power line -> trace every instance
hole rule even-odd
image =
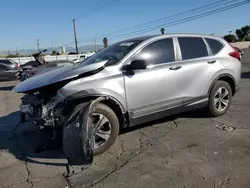
[[[96,12],[102,9],[103,8],[104,8],[115,2],[120,1],[118,0],[113,0],[108,2],[110,3],[104,3],[108,1],[109,0],[102,0],[102,2],[105,2],[99,6],[96,7],[98,8],[93,9],[92,12],[88,13],[88,15],[92,13]],[[76,31],[75,24],[76,20],[78,20],[84,17],[85,16],[81,16],[81,17],[76,18],[78,19],[74,18],[73,20],[73,24],[74,38],[75,43],[76,53],[78,53],[78,41],[76,35]],[[66,45],[68,44],[64,45],[64,46],[68,46]],[[70,42],[69,44],[71,44]]]
[[[82,19],[84,17],[90,16],[89,15],[97,12],[107,7],[112,4],[117,2],[121,0],[103,0],[101,4],[96,6],[96,8],[94,8],[89,12],[83,15],[78,17],[77,20]]]
[[[220,0],[212,3],[206,4],[202,6],[197,7],[186,11],[180,12],[176,14],[168,16],[158,19],[152,21],[137,25],[126,28],[121,29],[110,33],[107,33],[103,35],[94,36],[90,37],[82,38],[85,39],[90,39],[102,37],[105,35],[105,36],[109,36],[109,37],[113,35],[118,33],[127,31],[135,28],[136,29],[140,28],[141,27],[147,27],[148,25],[155,24],[159,24],[160,21],[173,20],[174,20],[179,17],[183,17],[185,15],[190,14],[194,14],[198,12],[196,11],[200,12],[204,10],[204,9],[207,10],[216,7],[225,5],[225,4],[226,3],[235,2],[235,0]],[[228,1],[230,2],[227,2]]]
[[[72,20],[76,20],[74,22],[78,20],[91,14],[92,13],[94,13],[112,4],[113,3],[120,1],[121,0],[102,0],[100,4],[98,5],[97,3],[97,7],[92,9],[92,11],[86,14],[79,17],[80,16],[74,16],[76,17]],[[62,45],[64,46],[67,46],[73,43],[71,42],[66,44]]]
[[[236,3],[230,3],[233,1],[231,0],[228,3],[227,1],[229,0],[225,0],[221,1],[217,1],[217,4],[223,2],[224,2],[223,6],[222,8],[220,4],[215,7],[221,7],[221,8],[215,8],[214,9],[215,5],[211,6],[212,5],[211,3],[209,8],[207,8],[205,9],[210,11],[206,11],[199,14],[196,13],[200,12],[202,11],[198,9],[198,7],[187,11],[181,12],[184,14],[191,13],[192,16],[190,16],[180,19],[174,19],[174,21],[168,22],[163,23],[156,25],[149,27],[145,29],[136,30],[131,32],[125,33],[117,34],[113,36],[108,36],[107,34],[104,36],[107,36],[112,39],[121,38],[123,38],[137,35],[138,34],[145,33],[153,31],[157,28],[157,29],[162,26],[169,27],[170,27],[194,20],[208,16],[214,14],[225,11],[231,9],[250,3],[250,0],[247,0]],[[193,11],[195,10],[199,10],[192,13],[191,10]],[[170,17],[168,17],[164,17],[164,19],[166,19]],[[156,20],[163,20],[163,18],[159,19]],[[226,4],[230,4],[226,6],[224,6]],[[206,5],[200,7],[205,7]],[[173,17],[174,17],[174,15],[170,16]],[[209,9],[214,8],[211,10]],[[169,19],[168,19],[168,21],[171,20]],[[153,21],[149,22],[152,23]],[[236,1],[234,0],[233,0],[234,2]],[[116,32],[111,32],[114,33]]]
[[[221,12],[238,7],[246,4],[250,3],[250,1],[248,0],[246,0],[241,2],[232,4],[224,7],[222,8],[215,9],[210,11],[199,14],[185,18],[177,20],[172,22],[168,22],[167,24],[160,24],[152,27],[146,28],[148,29],[143,29],[127,33],[116,35],[112,37],[111,35],[109,38],[116,39],[114,38],[128,37],[132,35],[133,36],[140,33],[140,34],[143,33],[155,30],[155,29],[160,27],[163,26],[169,27],[181,24],[182,23],[183,23],[194,20],[208,16],[214,14]]]

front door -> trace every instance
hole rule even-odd
[[[130,113],[130,117],[134,119],[148,115],[168,109],[177,106],[182,105],[182,100],[180,97],[179,92],[181,88],[179,86],[180,78],[182,73],[182,69],[179,64],[175,62],[175,57],[174,46],[172,38],[166,38],[150,43],[133,57],[128,64],[134,60],[146,60],[148,67],[144,70],[136,70],[132,73],[124,73],[126,96],[127,100],[128,110]]]

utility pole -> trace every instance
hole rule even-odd
[[[78,55],[78,49],[77,40],[76,33],[75,20],[77,19],[73,19],[73,24],[74,36],[75,44],[76,52]]]
[[[41,40],[37,39],[36,40],[37,47],[38,49],[38,53],[40,50],[40,46],[38,45],[40,45],[39,41]]]
[[[96,39],[94,39],[95,47],[95,53],[96,51]]]
[[[20,59],[18,51],[18,47],[16,47],[16,56],[18,57],[19,65],[20,63]]]

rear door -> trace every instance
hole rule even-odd
[[[215,75],[217,75],[221,69],[221,62],[213,55],[211,50],[206,41],[201,37],[178,37],[179,48],[180,60],[183,70],[181,82],[181,94],[184,100],[182,101],[186,104],[198,101],[207,98],[208,90],[212,82],[215,78]]]

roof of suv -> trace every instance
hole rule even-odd
[[[221,39],[220,37],[212,36],[213,35],[197,34],[193,34],[189,33],[191,34],[185,33],[170,33],[168,34],[161,34],[155,35],[143,36],[127,39],[126,38],[126,42],[128,40],[139,40],[143,41],[149,39],[159,38],[164,37],[175,37],[179,36],[186,37],[205,37],[214,38]]]

